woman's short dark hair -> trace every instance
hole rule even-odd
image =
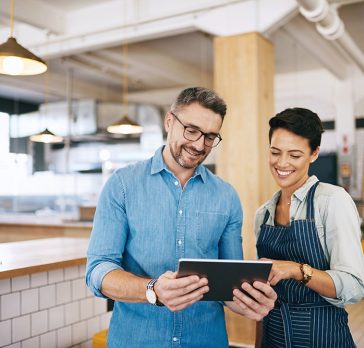
[[[175,101],[172,105],[171,110],[177,112],[179,109],[184,107],[193,103],[197,103],[203,107],[209,109],[218,114],[219,114],[223,120],[226,113],[227,107],[225,101],[220,97],[212,90],[202,87],[194,87],[188,88],[180,92]]]
[[[321,136],[324,131],[322,123],[318,115],[310,110],[303,108],[288,108],[272,117],[269,122],[270,127],[269,134],[269,142],[271,142],[272,135],[276,129],[281,128],[285,129],[295,134],[303,137],[308,139],[310,148],[313,153],[321,143]]]

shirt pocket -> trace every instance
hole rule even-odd
[[[216,212],[206,212],[196,211],[196,218],[195,239],[198,247],[203,254],[216,254],[220,238],[225,229],[227,223],[228,217],[227,215],[222,213]]]

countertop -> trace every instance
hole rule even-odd
[[[0,214],[0,225],[16,225],[21,226],[25,225],[32,226],[48,226],[55,227],[59,226],[61,227],[84,228],[92,228],[92,221],[84,221],[72,220],[68,218],[56,215],[44,216],[38,216],[34,214]]]
[[[86,238],[63,238],[53,238],[22,241],[18,242],[4,243],[0,243],[0,279],[9,278],[37,272],[41,272],[59,268],[63,268],[78,265],[85,264],[86,260],[86,254],[89,240]]]

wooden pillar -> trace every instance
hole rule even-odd
[[[274,113],[273,81],[274,77],[274,53],[272,44],[260,34],[255,32],[229,37],[218,37],[214,39],[214,88],[224,99],[227,103],[228,108],[227,115],[222,128],[222,136],[223,140],[217,149],[216,160],[216,171],[218,175],[232,184],[238,192],[242,202],[244,215],[243,236],[244,259],[256,259],[255,240],[253,228],[255,210],[265,201],[271,197],[276,188],[268,167],[268,156],[269,144],[268,139],[269,119]],[[255,323],[239,316],[227,312],[227,325],[230,341],[242,343],[253,343],[255,336]]]

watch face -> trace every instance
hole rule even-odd
[[[311,277],[312,275],[312,268],[308,265],[303,265],[303,270],[306,276],[307,277]]]
[[[154,304],[156,303],[157,299],[155,292],[151,289],[147,289],[146,293],[146,297],[149,303]]]

